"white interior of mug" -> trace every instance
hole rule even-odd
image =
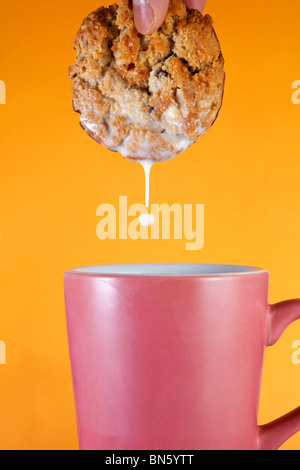
[[[142,276],[188,276],[242,274],[249,273],[255,273],[265,271],[260,268],[245,266],[213,264],[183,263],[156,263],[154,264],[134,264],[112,265],[106,265],[83,267],[73,268],[70,272],[83,274],[106,275]]]

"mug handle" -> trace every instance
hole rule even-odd
[[[300,430],[300,405],[299,407],[285,415],[265,425],[259,426],[258,443],[259,450],[276,450],[288,439],[293,435]],[[266,346],[271,346],[275,344],[289,325],[296,320],[300,318],[300,299],[294,299],[270,305],[267,318],[267,331]]]

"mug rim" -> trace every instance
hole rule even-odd
[[[98,277],[160,277],[196,277],[241,276],[265,273],[269,272],[262,268],[243,265],[200,263],[130,263],[128,264],[111,264],[84,266],[69,269],[65,271],[65,275],[71,274],[76,275]]]

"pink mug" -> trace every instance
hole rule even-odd
[[[300,317],[300,300],[292,300],[272,305],[268,304],[268,272],[257,268],[238,266],[191,264],[143,264],[137,265],[116,265],[79,268],[65,272],[64,279],[66,315],[70,357],[80,450],[274,450],[300,429],[300,407],[271,423],[258,427],[257,418],[263,360],[265,347],[275,343],[289,324]]]

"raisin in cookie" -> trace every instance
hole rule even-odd
[[[199,139],[214,123],[222,104],[225,75],[223,58],[210,15],[203,16],[198,10],[188,9],[182,0],[171,0],[166,19],[157,32],[148,36],[141,35],[135,27],[132,4],[132,0],[120,0],[119,6],[101,7],[89,15],[83,22],[77,34],[74,44],[77,56],[75,64],[70,67],[69,72],[72,82],[73,107],[75,111],[80,113],[80,123],[84,130],[94,139],[108,149],[119,152],[126,158],[133,160],[149,159],[155,161],[167,160],[179,154]]]

